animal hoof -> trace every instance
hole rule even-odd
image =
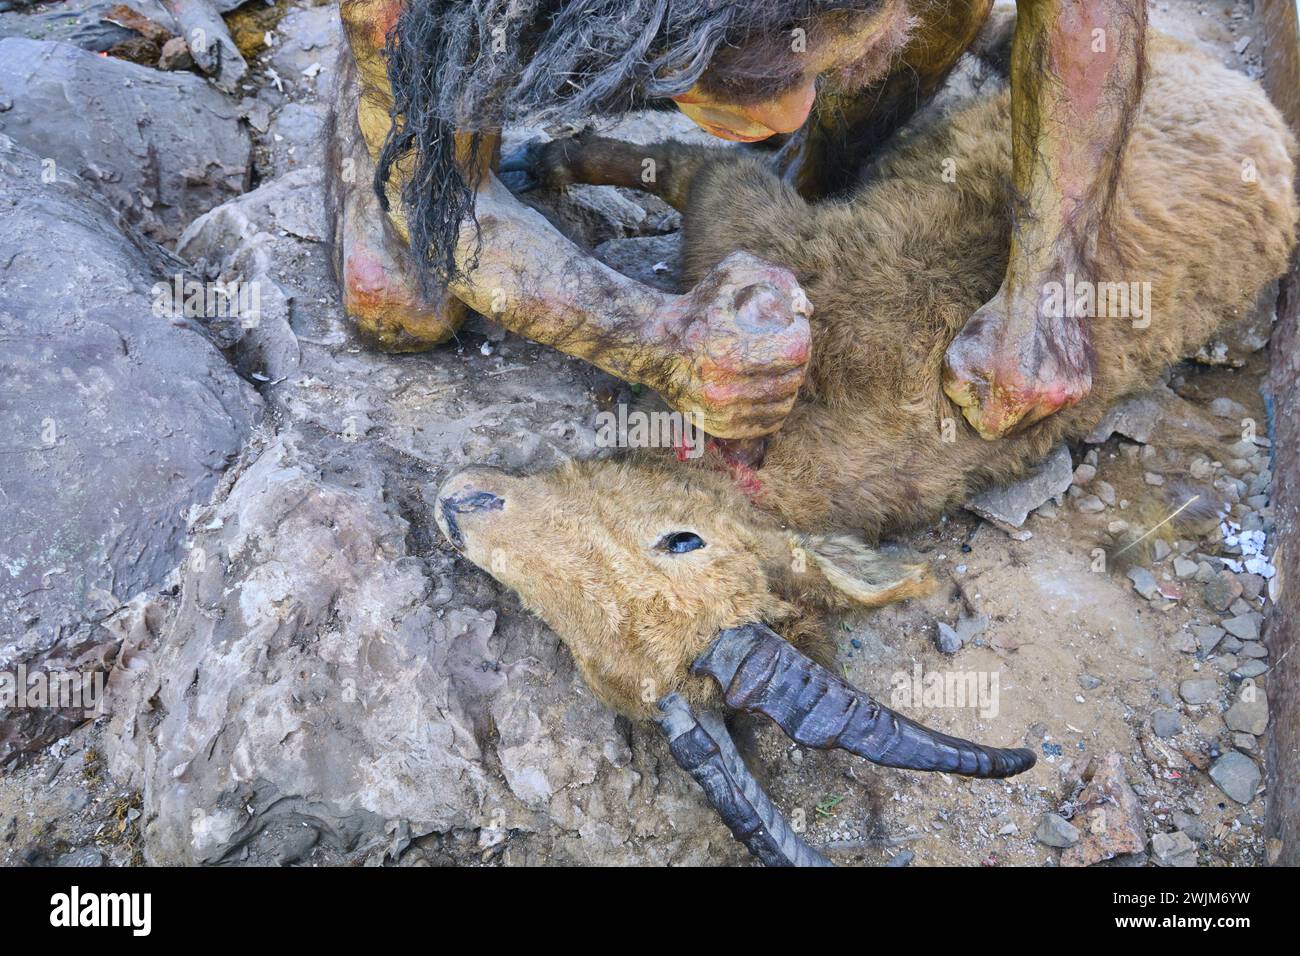
[[[542,184],[539,174],[539,166],[541,158],[541,151],[545,144],[539,140],[534,140],[514,150],[502,159],[497,169],[497,176],[512,192],[519,193],[528,192],[539,188]]]

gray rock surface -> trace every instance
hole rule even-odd
[[[289,92],[303,91],[325,99],[332,85],[336,59],[335,52],[342,33],[337,4],[330,3],[318,6],[292,8],[283,16],[275,30],[276,41],[269,54],[269,64],[280,81],[279,85]]]
[[[1216,699],[1219,694],[1219,685],[1214,679],[1208,678],[1190,679],[1181,682],[1179,690],[1180,697],[1188,704],[1197,705],[1206,704]]]
[[[1066,848],[1074,845],[1080,840],[1080,832],[1074,825],[1056,813],[1044,813],[1035,832],[1036,839],[1043,844],[1058,848]]]
[[[108,21],[104,16],[123,0],[61,0],[61,2],[23,11],[9,10],[0,13],[0,37],[17,36],[69,43],[94,52],[105,52],[117,44],[138,36],[133,31]],[[174,33],[176,24],[157,0],[130,0],[126,5]]]
[[[1196,847],[1187,834],[1176,831],[1172,833],[1157,833],[1152,836],[1151,843],[1152,857],[1157,866],[1176,867],[1196,867]]]
[[[949,625],[944,622],[938,622],[935,639],[935,645],[940,652],[949,655],[955,654],[962,647],[962,642],[956,631]]]
[[[1050,499],[1065,492],[1073,481],[1073,466],[1068,448],[1062,445],[1055,447],[1044,462],[1031,474],[1016,482],[981,492],[965,503],[965,507],[1004,530],[1014,530],[1021,527],[1030,512]]]
[[[1093,431],[1085,440],[1091,444],[1099,444],[1104,442],[1113,434],[1117,433],[1136,441],[1145,443],[1150,440],[1160,416],[1160,405],[1152,396],[1139,396],[1121,401],[1107,411]]]
[[[175,20],[178,34],[187,39],[194,62],[206,74],[210,76],[217,87],[227,92],[234,92],[238,83],[247,73],[247,65],[232,38],[221,15],[224,0],[160,0]]]
[[[259,313],[255,324],[240,323],[243,327],[232,333],[239,369],[264,381],[280,382],[300,366],[300,346],[291,328],[290,308],[295,293],[278,280],[288,275],[281,254],[289,238],[319,244],[328,234],[321,196],[323,188],[321,169],[314,166],[295,170],[203,215],[190,224],[177,243],[178,253],[191,261],[208,280],[248,283],[259,291]]]
[[[0,114],[0,130],[46,162],[44,169],[58,168],[81,177],[146,234],[162,242],[171,242],[191,219],[246,189],[251,167],[251,144],[239,121],[236,107],[198,76],[186,73],[166,73],[88,52],[71,45],[13,37],[0,40],[0,97],[13,105]]]
[[[1252,683],[1242,687],[1237,699],[1224,715],[1224,721],[1230,730],[1257,736],[1263,734],[1268,725],[1269,713],[1267,695],[1263,689]]]
[[[1123,759],[1119,753],[1112,751],[1092,758],[1083,775],[1086,785],[1077,799],[1075,818],[1082,821],[1081,840],[1063,852],[1060,863],[1064,866],[1091,866],[1103,861],[1142,852],[1148,844],[1140,800],[1128,781]]]
[[[1148,601],[1160,596],[1159,584],[1150,570],[1139,566],[1129,570],[1127,575],[1133,585],[1135,591]]]
[[[188,508],[206,499],[259,416],[260,399],[198,330],[154,314],[151,287],[164,270],[178,267],[137,234],[78,178],[60,170],[54,182],[42,182],[42,160],[0,135],[0,298],[0,427],[5,437],[0,467],[0,547],[5,573],[0,578],[0,668],[98,668],[112,659],[120,640],[108,627],[114,614],[134,593],[159,586],[179,562]],[[56,711],[32,709],[0,724],[0,760],[50,741],[69,727]]]
[[[1209,771],[1209,775],[1226,795],[1241,804],[1248,804],[1253,798],[1261,778],[1260,770],[1253,760],[1238,751],[1230,751],[1217,759]]]
[[[611,239],[598,244],[593,251],[596,257],[614,269],[645,284],[670,292],[677,292],[678,259],[680,254],[680,234],[650,236]]]

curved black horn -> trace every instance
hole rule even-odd
[[[713,677],[722,688],[727,705],[735,709],[762,713],[777,723],[795,742],[819,749],[842,748],[879,765],[916,770],[941,771],[983,778],[999,778],[1017,774],[1033,767],[1037,759],[1031,750],[993,748],[934,731],[890,710],[798,651],[763,624],[751,624],[722,631],[692,666],[692,672]]]
[[[672,692],[657,703],[664,715],[657,723],[668,739],[670,751],[677,763],[695,779],[732,833],[754,856],[767,866],[831,866],[830,862],[796,835],[745,766],[721,719],[716,714],[706,713],[697,717],[685,700],[678,694]]]

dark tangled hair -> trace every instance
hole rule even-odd
[[[789,54],[792,31],[802,26],[812,40],[813,32],[846,29],[857,17],[878,10],[881,0],[410,0],[386,41],[387,72],[394,98],[391,126],[377,163],[375,189],[387,209],[386,185],[396,162],[412,156],[401,196],[423,285],[438,288],[464,275],[454,259],[462,222],[474,222],[475,183],[463,170],[478,168],[484,133],[510,123],[558,123],[620,113],[684,92],[697,83],[738,103],[774,95],[797,80],[802,70]]]

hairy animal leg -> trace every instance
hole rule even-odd
[[[343,52],[334,107],[330,207],[335,218],[335,264],[345,309],[361,334],[386,351],[418,351],[448,340],[468,315],[468,307],[448,291],[432,298],[421,291],[401,220],[385,213],[373,191],[374,161],[389,125],[388,111],[392,102],[382,52],[385,38],[406,0],[344,0],[340,7],[350,53]]]
[[[501,162],[500,172],[524,173],[523,188],[560,188],[575,183],[618,186],[637,189],[654,194],[679,210],[685,211],[692,182],[701,168],[712,162],[733,157],[735,150],[671,141],[650,145],[639,145],[586,133],[572,137],[526,145]]]

